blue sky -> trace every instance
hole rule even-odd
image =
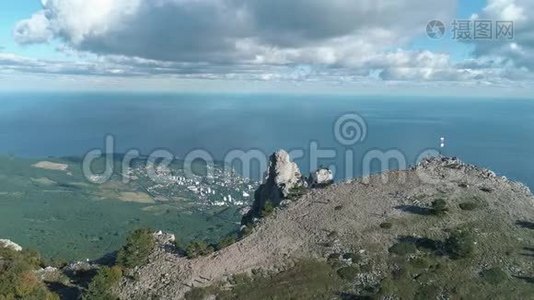
[[[326,91],[418,91],[422,93],[437,89],[446,92],[452,87],[467,90],[474,94],[497,90],[529,95],[534,63],[532,34],[534,22],[530,13],[534,5],[528,0],[469,0],[436,2],[416,0],[382,1],[352,0],[271,0],[199,0],[167,0],[156,3],[148,0],[51,0],[45,1],[25,0],[0,3],[0,89],[128,89],[167,90],[238,89],[247,86],[267,90],[281,88]],[[494,20],[511,20],[515,22],[515,36],[513,40],[484,42],[472,41],[460,42],[451,38],[450,32],[441,40],[429,39],[425,33],[425,23],[436,18],[448,25],[455,19],[467,19],[471,17]]]
[[[55,49],[49,45],[34,45],[30,47],[18,45],[13,38],[12,32],[17,22],[30,16],[42,7],[40,1],[28,0],[21,1],[4,1],[0,3],[0,46],[3,47],[5,52],[10,52],[22,55],[26,55],[38,58],[46,58],[57,55]]]

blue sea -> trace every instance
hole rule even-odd
[[[319,163],[326,166],[332,165],[336,167],[338,179],[346,176],[344,156],[348,149],[354,153],[353,176],[359,176],[363,173],[362,157],[371,150],[397,150],[405,156],[408,164],[414,164],[419,154],[427,149],[439,149],[440,137],[446,138],[443,154],[460,157],[464,161],[492,169],[498,173],[534,187],[534,101],[523,99],[453,98],[423,97],[311,95],[243,94],[59,93],[2,93],[0,97],[0,153],[23,157],[80,156],[95,148],[103,149],[105,135],[115,136],[115,152],[125,152],[130,149],[138,149],[146,155],[157,149],[166,149],[181,159],[193,150],[207,151],[216,159],[221,160],[232,150],[259,150],[267,154],[279,149],[304,150],[305,156],[296,160],[306,173],[310,167],[309,156],[311,144],[315,143],[319,149],[329,149],[337,152],[337,157],[321,159]],[[336,120],[347,114],[357,114],[365,121],[365,137],[348,145],[339,143],[334,132]],[[259,172],[251,175],[258,178]]]

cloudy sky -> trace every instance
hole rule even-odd
[[[289,91],[385,93],[455,94],[459,93],[526,96],[534,95],[534,0],[449,0],[439,1],[417,0],[25,0],[0,2],[0,90],[104,90],[243,91]],[[445,26],[445,35],[438,40],[426,36],[427,23],[432,20],[441,20]],[[475,38],[475,21],[490,21],[492,37],[482,36]],[[513,37],[502,32],[497,39],[497,22],[514,21]],[[473,27],[470,35],[458,40],[460,22]]]

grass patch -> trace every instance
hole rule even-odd
[[[185,298],[189,300],[202,300],[210,297],[222,300],[237,299],[303,299],[334,299],[340,290],[343,283],[333,270],[327,263],[309,260],[299,262],[291,269],[269,277],[257,277],[242,276],[234,282],[233,286],[229,288],[225,288],[220,285],[194,289],[187,293]]]

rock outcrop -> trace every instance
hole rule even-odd
[[[296,163],[292,162],[288,153],[284,150],[280,150],[271,155],[269,167],[265,174],[264,181],[256,191],[255,194],[255,200],[250,211],[245,215],[243,223],[248,223],[254,218],[260,216],[262,210],[268,202],[275,207],[277,206],[290,195],[293,189],[308,186],[302,175]]]
[[[23,250],[23,248],[19,245],[15,243],[10,240],[4,239],[0,239],[0,248],[8,248],[10,249],[18,252]]]

